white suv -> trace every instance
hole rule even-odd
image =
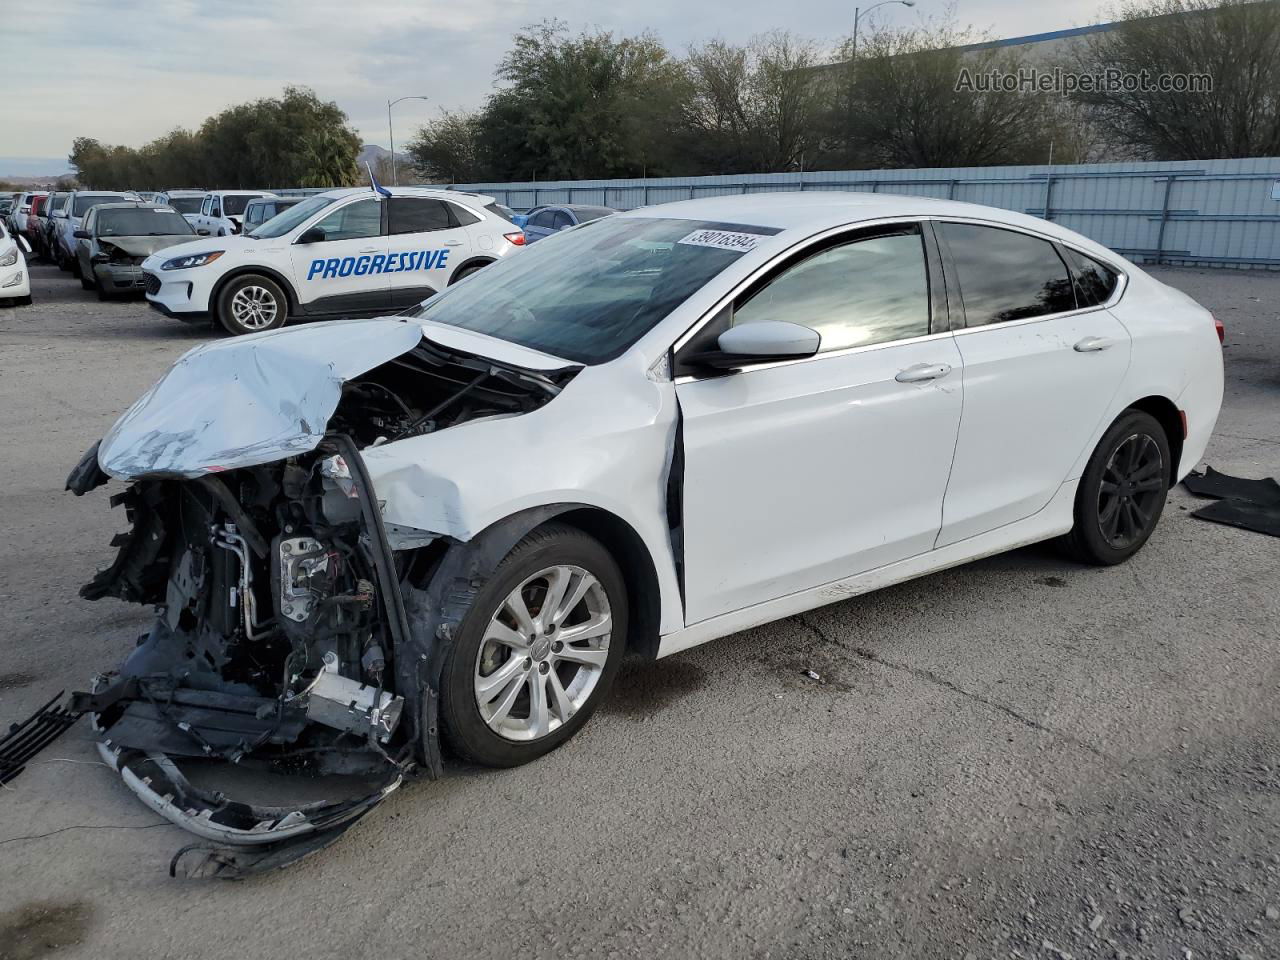
[[[209,192],[205,195],[199,212],[193,217],[188,218],[198,233],[204,236],[227,236],[240,233],[245,208],[251,200],[276,195],[268,191],[253,191],[226,190]]]
[[[488,196],[418,188],[390,188],[385,197],[366,188],[349,188],[312,196],[247,234],[217,238],[210,237],[165,249],[143,262],[149,304],[170,316],[195,323],[214,319],[234,335],[278,328],[290,317],[325,318],[384,315],[417,304],[452,283],[523,246],[525,237]]]

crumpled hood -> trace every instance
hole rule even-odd
[[[107,474],[123,480],[159,475],[188,478],[275,461],[315,449],[338,404],[344,382],[411,350],[424,339],[421,325],[394,318],[329,322],[321,326],[279,330],[202,345],[183,355],[163,377],[122,415],[99,444],[98,463]]]
[[[177,235],[124,237],[98,237],[98,245],[106,252],[110,252],[111,248],[116,248],[131,257],[146,257],[162,249],[188,242],[192,239],[188,233]]]

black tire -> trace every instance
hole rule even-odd
[[[486,766],[511,767],[532,761],[563,744],[583,726],[605,698],[624,655],[627,632],[627,600],[625,583],[616,562],[602,544],[582,531],[554,522],[532,532],[516,545],[487,582],[480,587],[461,625],[442,669],[440,711],[445,742],[460,757]],[[481,714],[474,687],[490,621],[525,580],[554,565],[573,565],[595,576],[607,599],[611,621],[607,659],[587,698],[568,719],[544,736],[520,741],[509,739],[492,730]],[[557,670],[557,678],[564,687],[564,660],[558,665],[518,657],[510,650],[508,660],[534,664],[526,675],[535,680],[544,675],[543,667]],[[520,713],[522,699],[529,716],[528,693],[523,684],[511,713]],[[583,605],[573,609],[584,613]]]
[[[32,302],[32,297],[28,295],[28,296],[16,298],[13,302],[13,306],[31,306]]]
[[[101,279],[95,277],[95,282],[90,286],[95,289],[98,301],[106,301],[112,299],[112,295],[108,290]]]
[[[71,270],[71,266],[67,258],[59,252],[55,256],[55,261],[59,270],[63,272],[68,272]]]
[[[1166,501],[1173,468],[1168,438],[1157,420],[1143,411],[1130,409],[1121,415],[1104,434],[1090,459],[1080,480],[1075,500],[1073,529],[1060,540],[1067,553],[1083,563],[1107,566],[1124,562],[1140,550],[1156,527]]]
[[[456,283],[481,270],[489,264],[483,263],[481,264],[472,264],[465,266],[454,274],[449,281],[449,285]]]
[[[289,301],[281,287],[270,278],[262,275],[246,274],[235,278],[223,287],[216,298],[215,316],[224,329],[233,335],[240,335],[276,329],[284,325],[287,320]],[[262,293],[252,297],[264,303],[269,299],[274,303],[274,312],[270,321],[257,326],[249,326],[236,319],[233,304],[238,294],[255,288]]]
[[[84,273],[82,268],[79,273],[79,278],[82,289],[87,290],[93,290],[97,289],[99,292],[99,298],[102,299],[102,290],[97,279],[90,280]]]

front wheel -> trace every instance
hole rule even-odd
[[[530,762],[567,741],[585,724],[609,689],[624,653],[627,633],[627,596],[621,572],[608,551],[591,536],[567,525],[549,524],[526,536],[478,591],[443,667],[440,711],[446,740],[458,755],[488,766],[508,767]]]
[[[1070,554],[1080,561],[1098,565],[1113,565],[1125,561],[1142,547],[1155,529],[1166,501],[1172,470],[1170,447],[1165,431],[1151,415],[1139,410],[1128,410],[1105,433],[1088,462],[1077,489],[1073,529],[1063,539],[1063,544]]]
[[[218,295],[215,312],[218,320],[230,334],[239,335],[260,332],[277,328],[283,325],[287,317],[288,301],[280,286],[267,277],[258,275],[246,275],[236,278],[226,285]]]

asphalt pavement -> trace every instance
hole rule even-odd
[[[157,819],[98,760],[82,723],[0,793],[0,958],[410,957],[773,958],[1270,958],[1280,953],[1280,540],[1190,518],[1197,501],[1179,487],[1148,546],[1127,564],[1103,571],[1072,564],[1046,545],[1023,549],[735,635],[657,663],[628,664],[609,703],[572,743],[534,764],[507,772],[455,767],[444,781],[406,786],[331,848],[287,870],[236,884],[169,879],[169,858],[193,838]],[[77,499],[62,488],[79,456],[180,352],[214,334],[154,315],[139,300],[101,304],[66,274],[34,266],[34,306],[0,310],[0,724],[24,718],[49,697],[118,662],[147,624],[149,612],[114,601],[81,602],[77,588],[114,555],[108,541],[126,522],[106,504],[116,484]],[[1227,326],[1227,398],[1206,462],[1237,476],[1280,476],[1280,273],[1164,270],[1158,275],[1206,304]]]

